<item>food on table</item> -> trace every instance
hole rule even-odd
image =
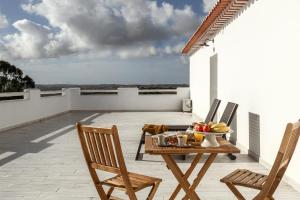
[[[226,123],[222,122],[220,123],[216,123],[210,122],[207,124],[203,122],[195,122],[194,125],[194,131],[201,132],[210,132],[221,133],[225,133],[229,131],[230,129],[231,128],[227,126]]]
[[[212,132],[223,133],[228,132],[230,129],[231,128],[227,126],[226,123],[221,122],[221,123],[214,124],[211,126],[211,130]]]
[[[186,135],[177,135],[178,146],[183,146],[187,144],[187,141],[184,136]]]
[[[187,144],[188,139],[188,135],[186,134],[184,134],[183,137],[184,143]]]
[[[203,130],[204,124],[200,123],[196,123],[194,126],[194,130],[197,131],[202,132]]]
[[[169,145],[174,145],[178,144],[178,141],[177,136],[170,136],[166,138],[166,143]]]
[[[194,135],[195,141],[200,142],[202,142],[204,137],[203,133],[201,132],[194,132]]]
[[[211,129],[209,125],[207,124],[203,126],[203,131],[206,132],[210,132]]]

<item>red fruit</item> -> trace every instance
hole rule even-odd
[[[206,132],[210,132],[211,129],[209,125],[204,125],[203,127],[203,131]]]
[[[199,124],[197,124],[194,126],[194,130],[200,132],[204,131],[203,130],[203,125]]]

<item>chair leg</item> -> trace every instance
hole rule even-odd
[[[236,160],[236,156],[231,153],[230,153],[228,154],[227,155],[230,160]],[[225,134],[223,135],[222,136],[223,139],[227,140],[227,138]]]
[[[237,198],[239,200],[246,200],[243,196],[237,189],[234,185],[230,183],[226,183],[226,184],[228,187],[233,193]]]
[[[135,160],[139,160],[140,155],[140,151],[143,144],[145,144],[145,132],[143,132],[141,136],[141,137],[137,151],[136,155]]]
[[[264,200],[276,200],[272,197],[268,197]]]
[[[184,154],[185,155],[181,155],[181,159],[184,160],[186,160],[186,155]]]
[[[152,200],[153,199],[156,192],[160,183],[161,182],[155,182],[157,183],[153,183],[155,184],[153,185],[147,198],[147,200]]]
[[[231,160],[236,160],[236,156],[231,153],[230,153],[226,155],[228,156],[227,157]]]
[[[96,169],[94,169],[89,166],[88,167],[90,174],[95,186],[98,193],[98,196],[99,194],[101,200],[108,200],[107,196],[101,184],[97,174],[95,170]]]
[[[113,191],[114,191],[114,187],[110,187],[110,188],[107,193],[107,197],[110,198]]]

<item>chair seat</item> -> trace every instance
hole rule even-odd
[[[261,174],[256,173],[245,169],[238,169],[228,175],[220,180],[221,182],[226,183],[230,183],[234,185],[244,186],[247,187],[261,190],[268,177],[268,176]]]
[[[155,183],[161,182],[163,180],[156,178],[147,176],[134,173],[128,173],[128,175],[134,191],[138,191],[146,187],[151,186]],[[108,186],[115,187],[122,189],[125,189],[125,185],[124,183],[121,175],[118,175],[111,178],[107,179],[102,182],[101,183]]]

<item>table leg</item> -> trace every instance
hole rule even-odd
[[[201,158],[203,154],[197,154],[193,160],[189,168],[184,175],[183,179],[184,177],[184,179],[188,179],[191,174],[197,165]],[[181,189],[181,187],[179,183],[169,199],[170,200],[174,200],[178,194]]]
[[[199,184],[203,177],[206,173],[208,169],[215,159],[217,155],[217,153],[212,153],[208,158],[197,175],[197,176],[193,182],[193,183],[189,190],[194,191],[195,189]],[[185,200],[189,199],[189,198],[186,194],[185,197],[182,199]]]
[[[162,154],[162,156],[165,161],[174,175],[176,179],[177,179],[179,183],[186,193],[187,196],[191,199],[196,200],[200,200],[200,199],[193,189],[190,189],[190,184],[184,176],[184,175],[174,160],[171,156],[171,155],[166,154]]]

